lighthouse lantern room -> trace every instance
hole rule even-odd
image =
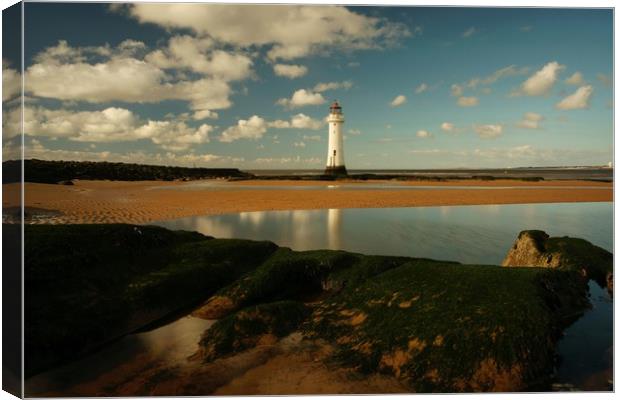
[[[325,173],[327,175],[347,175],[344,159],[342,126],[344,122],[344,116],[342,112],[342,108],[336,100],[331,104],[327,121],[329,125],[328,152]]]

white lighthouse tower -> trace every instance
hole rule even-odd
[[[329,129],[328,152],[325,173],[327,175],[347,175],[344,159],[342,126],[344,122],[344,117],[341,107],[337,101],[334,101],[330,107],[330,112],[327,121],[329,125]]]

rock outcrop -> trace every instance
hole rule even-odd
[[[537,230],[521,231],[517,239],[502,262],[502,266],[520,266],[558,268],[561,264],[561,254],[548,253],[546,246],[549,236],[543,231]]]
[[[503,267],[538,267],[577,271],[586,278],[595,280],[600,286],[609,288],[613,286],[613,254],[583,239],[567,237],[551,237],[543,231],[537,230],[520,231],[517,239],[502,262]]]

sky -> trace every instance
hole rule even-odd
[[[540,166],[604,165],[613,160],[613,15],[611,9],[359,7],[292,5],[278,6],[182,4],[26,3],[24,20],[25,158],[132,162],[153,164],[252,169],[323,169],[327,159],[327,114],[330,101],[339,100],[345,116],[344,158],[348,169],[493,168]],[[19,30],[15,10],[3,11],[3,159],[16,158],[20,128],[19,96],[21,76],[19,48],[5,32]]]

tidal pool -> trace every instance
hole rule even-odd
[[[571,203],[426,207],[309,210],[244,212],[235,214],[190,217],[152,223],[169,228],[193,231],[220,238],[241,238],[272,241],[279,245],[298,250],[323,249],[339,249],[367,254],[396,255],[458,261],[464,263],[499,264],[521,230],[540,229],[553,236],[570,236],[583,238],[599,246],[611,251],[613,246],[613,214],[612,203],[598,203]]]

